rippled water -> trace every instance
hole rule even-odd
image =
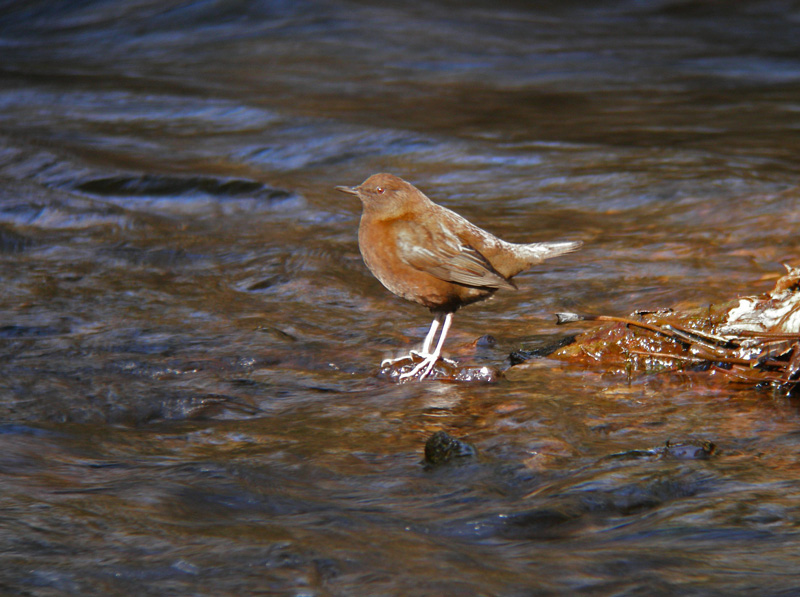
[[[458,312],[446,351],[460,361],[506,368],[511,350],[579,331],[555,327],[552,313],[564,309],[622,315],[641,308],[698,307],[768,290],[787,262],[798,266],[800,118],[800,9],[796,2],[664,2],[474,3],[46,1],[0,2],[0,562],[0,589],[9,594],[294,594],[299,595],[790,594],[798,590],[798,411],[793,398],[698,377],[623,379],[548,359],[535,360],[497,384],[391,383],[376,376],[379,362],[420,342],[430,321],[427,311],[392,296],[366,271],[356,245],[359,205],[332,187],[357,184],[373,172],[390,171],[416,184],[433,198],[508,240],[583,239],[584,249],[518,276],[519,289]],[[421,465],[425,441],[440,430],[474,445],[479,456],[436,468]],[[718,449],[707,459],[682,458],[662,449],[667,441],[713,442]],[[484,333],[495,336],[497,345],[473,344]]]

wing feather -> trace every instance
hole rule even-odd
[[[404,262],[413,267],[445,281],[476,287],[515,289],[515,285],[496,271],[488,260],[475,248],[465,243],[454,234],[442,228],[433,232],[408,220],[395,222],[398,256]]]

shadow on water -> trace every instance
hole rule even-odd
[[[429,313],[386,292],[362,265],[356,239],[360,206],[332,188],[360,183],[370,172],[391,171],[508,241],[583,239],[584,249],[515,278],[520,288],[458,312],[446,350],[460,362],[506,369],[515,350],[562,338],[551,313],[567,310],[626,315],[635,309],[707,305],[769,290],[785,262],[797,265],[797,116],[800,112],[799,9],[792,2],[743,2],[721,7],[701,2],[543,3],[404,3],[328,2],[180,3],[96,2],[4,2],[0,23],[0,280],[0,561],[0,588],[9,593],[378,595],[665,594],[788,594],[795,590],[796,553],[798,414],[793,401],[768,391],[659,375],[628,380],[538,357],[509,378],[491,384],[392,383],[378,376],[380,362],[422,342]],[[441,430],[475,449],[435,467],[422,462],[425,443]]]

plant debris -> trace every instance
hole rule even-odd
[[[575,342],[557,351],[552,357],[608,367],[611,372],[631,374],[670,371],[708,371],[721,374],[733,381],[750,385],[770,385],[788,393],[797,393],[800,379],[800,268],[787,266],[787,273],[778,280],[773,290],[764,295],[738,299],[727,304],[699,312],[679,313],[671,311],[636,312],[629,317],[599,316],[564,313],[557,314],[559,325],[582,321],[595,321],[609,324],[576,336]]]

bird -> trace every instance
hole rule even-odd
[[[392,174],[378,173],[370,176],[357,187],[335,186],[337,191],[357,196],[363,205],[358,232],[358,243],[363,260],[370,271],[389,291],[400,297],[427,307],[435,317],[419,351],[410,352],[422,357],[422,361],[409,371],[399,376],[401,382],[418,375],[420,380],[428,376],[439,359],[455,313],[460,308],[490,297],[499,289],[517,289],[512,277],[544,260],[577,250],[584,243],[577,241],[541,242],[529,244],[519,244],[507,242],[480,228],[455,212],[435,203],[412,184]],[[433,350],[434,337],[441,326],[441,332]]]

